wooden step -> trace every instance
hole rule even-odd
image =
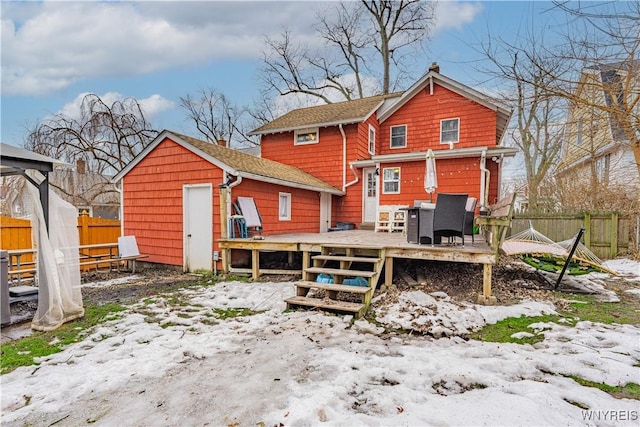
[[[342,261],[362,263],[376,263],[382,260],[380,258],[368,257],[343,256],[339,255],[314,255],[311,259],[317,260],[338,261]]]
[[[339,276],[353,276],[369,278],[376,276],[377,272],[373,271],[351,270],[336,269],[332,268],[316,267],[309,267],[304,270],[308,273],[313,273],[322,274],[320,273],[329,274],[333,274]]]
[[[361,286],[345,285],[337,284],[321,283],[310,281],[300,281],[296,282],[296,286],[311,289],[318,289],[335,291],[340,292],[346,292],[356,294],[364,294],[370,291],[372,289],[367,286]]]
[[[318,308],[318,309],[336,312],[344,312],[353,313],[356,318],[360,318],[364,315],[365,305],[361,303],[355,303],[351,302],[334,300],[327,298],[323,299],[299,296],[295,296],[285,300],[289,309],[299,306]]]

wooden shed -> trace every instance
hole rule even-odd
[[[325,232],[331,217],[331,195],[343,195],[342,191],[295,167],[255,156],[165,130],[128,165],[113,178],[120,183],[121,201],[122,234],[136,236],[140,252],[150,256],[147,261],[182,267],[184,271],[211,270],[215,251],[219,251],[217,241],[228,237],[229,218],[234,214],[234,204],[239,196],[252,198],[262,219],[262,233],[266,235],[299,232]]]

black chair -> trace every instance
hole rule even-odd
[[[429,230],[431,235],[427,235],[431,240],[431,244],[437,243],[441,242],[442,237],[461,237],[462,241],[462,246],[464,246],[465,207],[467,201],[468,195],[464,194],[452,194],[438,193],[435,209],[433,215],[433,228]]]

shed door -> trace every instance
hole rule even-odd
[[[331,194],[322,192],[324,193],[320,193],[320,232],[327,232],[330,227],[331,217],[331,201],[332,197]]]
[[[193,272],[200,269],[211,270],[212,266],[212,255],[213,243],[212,232],[213,228],[212,207],[212,188],[210,184],[203,184],[201,185],[185,185],[183,188],[183,209],[184,253],[184,266],[183,268],[185,272]]]
[[[363,170],[363,222],[368,223],[374,223],[376,218],[376,210],[378,203],[377,191],[378,185],[378,177],[375,173],[376,168],[368,168]]]

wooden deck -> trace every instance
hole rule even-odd
[[[482,264],[484,269],[482,291],[479,295],[478,302],[486,304],[494,303],[495,299],[491,294],[491,274],[492,266],[496,261],[496,252],[487,244],[482,236],[476,234],[474,243],[471,242],[471,236],[465,236],[465,247],[459,238],[455,240],[455,244],[419,244],[407,242],[406,235],[400,232],[375,232],[371,230],[346,230],[323,233],[300,233],[259,236],[262,238],[229,239],[218,241],[222,251],[223,270],[229,273],[250,273],[255,280],[262,274],[302,273],[311,266],[311,255],[323,253],[326,248],[349,248],[356,251],[356,255],[371,253],[382,253],[384,258],[384,283],[388,286],[392,284],[394,259],[408,259]],[[302,254],[302,270],[271,270],[260,268],[260,252],[287,251],[291,256],[296,252]],[[232,265],[232,250],[251,251],[251,268],[239,268]]]

